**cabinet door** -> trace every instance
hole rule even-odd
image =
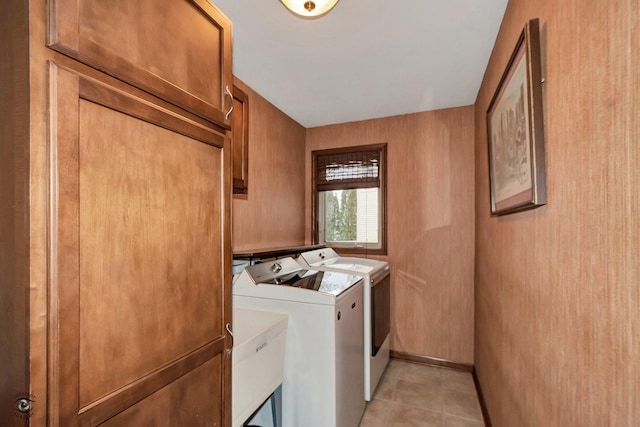
[[[249,99],[246,93],[234,85],[233,88],[233,94],[234,98],[233,103],[234,107],[232,121],[233,171],[233,194],[248,194],[248,166],[249,122]]]
[[[231,22],[214,6],[206,0],[49,0],[49,16],[48,45],[52,48],[186,109],[226,128],[230,128],[230,118],[225,114],[231,107],[230,93],[226,94],[225,89],[231,90],[232,82],[231,53]]]
[[[220,426],[230,423],[230,360],[224,351],[232,345],[224,330],[231,317],[229,215],[231,162],[223,152],[230,142],[222,134],[145,99],[54,65],[50,65],[50,247],[48,391],[49,424],[62,426],[95,425]]]

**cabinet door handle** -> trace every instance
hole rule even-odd
[[[228,84],[225,88],[225,94],[229,96],[231,100],[230,107],[230,109],[226,112],[225,116],[225,120],[228,120],[234,108],[233,105],[234,98],[233,95],[230,90]]]
[[[230,327],[230,323],[227,323],[225,328],[231,337],[231,348],[226,350],[226,353],[227,357],[230,357],[231,355],[234,343],[234,339],[233,334]]]
[[[351,306],[351,307],[353,310],[356,306],[356,302],[354,302]]]

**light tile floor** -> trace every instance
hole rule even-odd
[[[474,383],[471,373],[423,365],[392,359],[387,367],[373,398],[368,404],[360,424],[360,427],[479,427],[484,427],[483,418]]]

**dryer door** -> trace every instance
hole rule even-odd
[[[383,344],[390,331],[390,274],[388,269],[381,275],[371,279],[371,334],[372,338],[371,342],[372,346],[371,353],[374,358]]]

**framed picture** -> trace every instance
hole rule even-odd
[[[487,120],[491,201],[491,213],[495,215],[506,214],[534,208],[546,204],[546,178],[541,75],[539,21],[535,18],[525,25],[500,81],[487,111]]]

